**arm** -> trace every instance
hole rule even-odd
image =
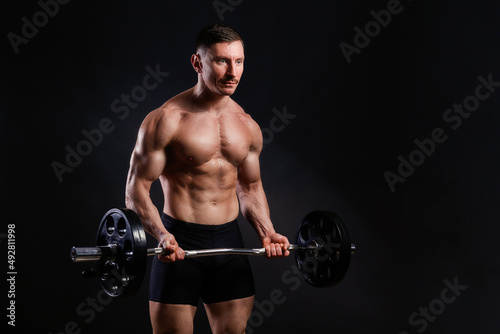
[[[150,199],[150,189],[152,184],[161,174],[165,168],[166,164],[166,154],[165,149],[169,142],[170,138],[168,125],[160,110],[156,110],[149,114],[144,121],[140,128],[135,148],[132,154],[126,187],[126,207],[136,212],[140,218],[146,231],[158,240],[161,246],[172,253],[167,256],[160,256],[161,260],[167,262],[178,260],[184,259],[184,251],[179,247],[173,235],[166,230],[162,222],[157,209]]]
[[[240,203],[242,213],[255,229],[262,242],[263,247],[266,248],[266,257],[279,256],[287,256],[291,253],[288,250],[290,244],[287,238],[277,233],[276,232],[270,218],[270,213],[266,196],[263,187],[260,174],[259,156],[262,149],[262,135],[259,128],[255,125],[258,131],[253,131],[253,138],[256,138],[250,149],[248,156],[238,168],[238,174],[237,191]]]

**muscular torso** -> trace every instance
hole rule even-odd
[[[173,120],[172,135],[165,148],[166,160],[166,166],[160,178],[165,197],[164,212],[177,219],[202,224],[223,224],[236,218],[239,211],[238,199],[236,193],[238,166],[247,158],[252,142],[252,125],[253,121],[234,101],[230,100],[226,108],[217,112],[211,111],[198,111],[189,104],[184,93],[166,103],[162,110],[168,118]]]

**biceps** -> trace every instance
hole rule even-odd
[[[140,183],[145,182],[150,184],[154,181],[159,178],[163,171],[165,167],[166,163],[166,155],[164,150],[150,151],[152,152],[142,153],[137,150],[134,150],[131,160],[128,181],[128,183]]]
[[[247,159],[239,166],[238,173],[238,188],[240,191],[247,192],[254,190],[261,185],[260,167],[258,158],[257,154],[247,157]]]
[[[152,182],[159,178],[165,169],[166,161],[166,149],[169,137],[165,134],[171,133],[166,130],[167,126],[161,112],[157,111],[150,112],[143,122],[139,130],[137,140],[130,161],[130,166],[127,181],[127,195],[139,192],[143,195],[146,195],[145,189],[148,193]]]

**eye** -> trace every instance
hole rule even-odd
[[[226,62],[226,60],[224,59],[220,59],[219,58],[218,63],[223,64],[227,63]]]

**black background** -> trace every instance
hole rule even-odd
[[[245,73],[234,98],[263,128],[269,128],[274,108],[295,115],[283,129],[267,139],[261,158],[262,176],[276,230],[293,240],[300,218],[313,209],[335,210],[344,220],[358,249],[345,279],[336,288],[316,289],[303,282],[297,287],[281,277],[293,266],[293,259],[270,261],[263,258],[251,258],[257,286],[256,304],[268,300],[273,289],[282,290],[284,302],[264,312],[255,309],[252,332],[264,333],[497,333],[500,307],[498,251],[499,152],[500,86],[455,130],[442,119],[445,111],[475,93],[479,75],[500,82],[499,5],[491,1],[401,1],[402,10],[347,63],[339,45],[342,41],[354,45],[355,27],[362,29],[373,18],[369,11],[386,9],[388,1],[235,1],[219,15],[212,1],[69,1],[16,53],[6,35],[10,32],[21,35],[24,15],[31,22],[41,7],[34,1],[18,1],[3,13],[1,120],[3,214],[2,246],[6,245],[7,223],[16,225],[16,331],[26,333],[59,333],[74,325],[82,333],[150,333],[146,282],[135,297],[109,302],[92,317],[77,313],[78,306],[99,294],[98,280],[84,280],[79,272],[88,265],[74,264],[68,259],[71,246],[92,246],[99,221],[108,208],[124,206],[124,190],[130,154],[142,119],[170,97],[196,84],[196,75],[189,62],[196,33],[205,25],[221,21],[236,28],[245,39]],[[448,138],[392,192],[383,175],[387,171],[398,174],[399,154],[407,159],[416,146],[413,140],[429,138],[434,128],[442,128]],[[110,118],[114,127],[70,173],[63,173],[61,183],[52,167],[54,160],[65,165],[66,145],[75,148],[85,138],[81,131],[95,129],[104,118]],[[142,83],[147,65],[170,74],[121,120],[110,104]],[[439,303],[446,280],[468,287],[449,304]],[[254,231],[242,219],[240,223],[247,246],[260,246]],[[210,333],[204,312],[197,312],[195,333]],[[419,314],[411,324],[408,317],[431,305],[437,314],[426,321]],[[162,200],[160,186],[155,184],[151,195],[161,210]],[[5,248],[4,265],[7,273],[7,253]]]

